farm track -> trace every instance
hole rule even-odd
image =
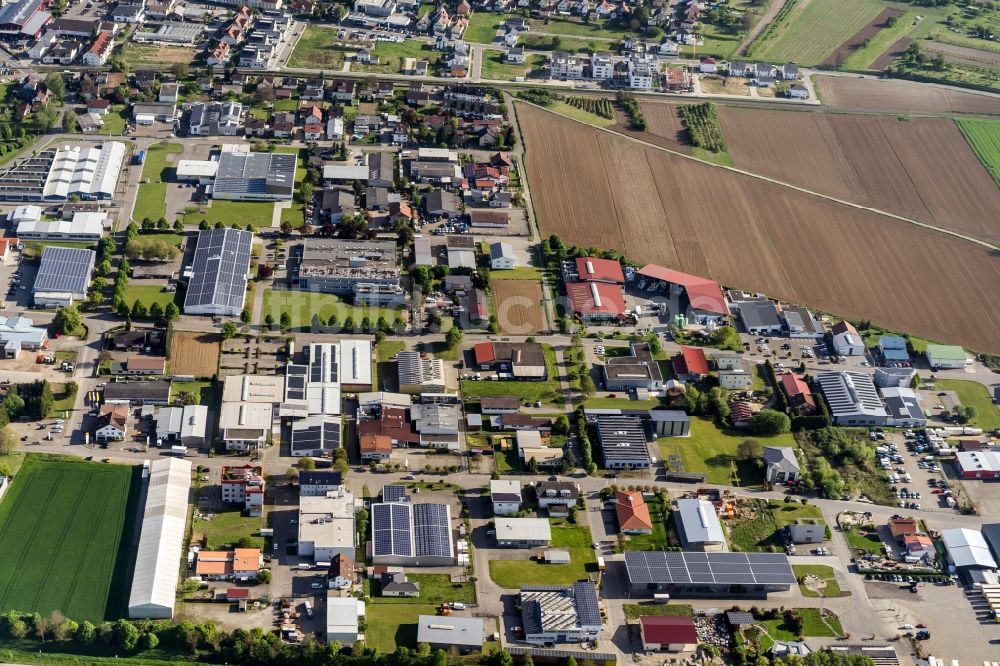
[[[527,145],[526,155],[538,219],[544,233],[558,233],[568,242],[617,248],[637,262],[654,261],[717,279],[729,286],[756,290],[842,316],[878,319],[881,324],[933,339],[953,339],[976,350],[1000,350],[1000,295],[988,285],[1000,283],[1000,269],[995,245],[945,229],[739,169],[713,165],[651,143],[548,114],[539,106],[516,104]],[[662,204],[650,214],[617,189],[623,180],[638,180],[640,187],[655,188]],[[614,174],[615,157],[604,149],[613,143],[614,150],[631,156],[629,172]],[[606,220],[613,214],[618,218],[614,229]],[[961,321],[977,321],[976,327],[960,325]]]

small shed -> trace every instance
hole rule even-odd
[[[569,551],[564,549],[545,549],[542,554],[542,559],[545,563],[552,564],[569,564],[571,560]]]

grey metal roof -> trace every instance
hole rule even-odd
[[[139,381],[135,382],[111,382],[104,389],[104,401],[131,399],[132,400],[145,400],[166,402],[169,398],[170,386],[170,381]]]
[[[293,189],[297,155],[285,153],[256,153],[223,152],[219,159],[219,166],[214,183],[213,193],[241,193],[286,192],[290,197]]]
[[[33,285],[33,292],[64,292],[74,294],[85,294],[87,289],[96,256],[94,251],[88,249],[48,246],[43,249],[40,266]]]
[[[597,419],[597,428],[604,458],[606,465],[610,461],[619,461],[650,462],[650,457],[647,441],[646,432],[639,417],[623,415],[619,416],[611,415],[599,415]]]
[[[836,417],[840,416],[861,415],[879,417],[885,417],[887,414],[877,392],[871,376],[867,374],[858,372],[826,372],[817,375],[817,380],[828,403],[832,414]]]
[[[761,553],[714,553],[647,551],[630,551],[625,553],[625,562],[628,579],[632,583],[680,584],[763,585],[795,585],[796,579],[787,556],[783,554]]]
[[[680,522],[684,538],[689,543],[725,543],[725,537],[719,520],[712,504],[704,500],[694,499],[677,499],[678,510],[675,514]]]
[[[228,307],[237,310],[241,310],[245,299],[253,233],[227,228],[203,230],[199,234],[192,265],[193,275],[188,286],[184,305],[185,309],[193,307],[208,306]]]
[[[585,627],[602,627],[598,599],[595,585],[591,582],[579,582],[570,587],[554,585],[541,585],[521,586],[520,592],[523,626],[526,635],[565,631],[579,630]]]
[[[490,244],[490,255],[491,259],[505,258],[514,259],[514,252],[510,243],[504,242],[498,242]]]
[[[453,645],[463,647],[481,647],[484,639],[484,622],[483,618],[445,617],[429,615],[420,615],[418,619],[418,630],[417,639],[418,643],[426,643],[434,645]]]
[[[766,446],[762,448],[764,461],[768,464],[777,464],[783,461],[787,461],[798,470],[799,465],[793,449],[789,447],[774,447]]]
[[[761,301],[741,301],[733,304],[738,307],[740,318],[747,329],[758,328],[771,328],[780,327],[781,323],[775,303],[768,300]]]

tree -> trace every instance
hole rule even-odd
[[[593,380],[588,371],[580,375],[580,389],[582,393],[589,396],[595,392],[596,388]]]
[[[310,471],[314,470],[316,468],[316,464],[315,460],[311,457],[306,456],[301,459],[298,464],[301,470]]]
[[[9,425],[5,425],[0,431],[0,455],[4,456],[11,455],[16,451],[18,444],[18,438],[15,432],[11,429]]]
[[[142,635],[140,642],[140,647],[144,650],[152,650],[159,646],[159,639],[157,635],[151,631]]]
[[[52,72],[47,75],[44,81],[45,85],[48,90],[56,99],[61,101],[65,95],[66,89],[65,82],[61,73],[57,72]]]
[[[164,309],[164,318],[170,321],[176,320],[179,316],[179,310],[175,303],[169,302]]]
[[[118,645],[127,651],[131,652],[137,648],[140,637],[140,632],[132,623],[126,620],[119,620],[115,625],[115,638]]]
[[[64,132],[69,133],[76,133],[79,129],[79,127],[76,113],[69,109],[64,111],[62,123]]]
[[[763,453],[763,446],[756,440],[748,439],[743,441],[738,445],[737,450],[738,456],[740,460],[753,460],[762,457]]]
[[[268,313],[265,316],[263,321],[265,326],[268,330],[272,330],[274,323],[274,319],[272,314]]]
[[[77,643],[85,646],[89,646],[95,641],[97,634],[96,626],[91,622],[87,620],[83,620],[79,625],[74,637]]]
[[[265,584],[270,584],[272,577],[270,569],[264,568],[258,571],[257,578],[258,582]]]
[[[133,319],[134,318],[142,319],[148,317],[148,310],[144,303],[141,300],[137,299],[133,305],[131,310]]]
[[[458,328],[453,326],[446,334],[446,342],[448,349],[456,349],[462,342],[464,338],[463,332]]]
[[[221,331],[222,339],[227,340],[232,338],[236,336],[238,332],[236,325],[232,322],[226,322],[223,326]]]
[[[59,308],[52,321],[53,329],[61,334],[72,334],[78,331],[82,326],[82,318],[76,306],[71,305],[70,306]]]
[[[188,73],[188,64],[184,62],[176,62],[171,66],[170,70],[174,75],[178,79],[183,79],[187,77]]]
[[[78,393],[79,385],[74,381],[68,381],[65,385],[64,391],[67,395],[71,397],[75,397]]]
[[[287,312],[282,312],[280,316],[280,327],[284,330],[291,328],[292,324],[291,315]]]
[[[176,219],[173,224],[173,230],[176,232],[183,232],[184,228],[184,223],[180,219]]]
[[[763,409],[754,414],[751,419],[750,426],[751,431],[759,435],[770,436],[789,432],[791,424],[790,419],[786,414],[770,409]]]
[[[240,320],[245,324],[249,324],[251,321],[251,314],[248,309],[244,308],[240,315]]]
[[[154,302],[149,309],[149,316],[151,319],[158,320],[162,318],[164,313],[163,308],[158,302]]]
[[[558,435],[568,435],[570,426],[569,420],[566,414],[560,414],[555,420],[552,426],[552,433]]]

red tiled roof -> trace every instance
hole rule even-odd
[[[249,599],[250,590],[245,588],[228,588],[225,594],[227,599]]]
[[[848,320],[844,320],[832,326],[831,330],[833,335],[837,335],[843,333],[849,333],[855,335],[859,335],[856,329]]]
[[[685,289],[689,301],[692,308],[718,314],[726,315],[730,314],[718,282],[709,279],[691,275],[653,264],[648,264],[637,272],[643,276],[681,286]]]
[[[646,643],[651,644],[682,644],[689,645],[698,643],[697,632],[693,620],[686,617],[660,616],[641,616],[640,620],[642,632]]]
[[[616,493],[615,507],[620,530],[652,529],[652,523],[648,507],[645,502],[640,491],[620,491]]]
[[[801,376],[791,373],[782,376],[781,381],[782,387],[789,399],[799,397],[802,404],[813,407],[815,403],[813,396],[809,387]]]
[[[492,343],[488,342],[482,342],[476,344],[473,349],[475,358],[477,365],[486,365],[494,362],[496,359]]]
[[[576,282],[566,284],[567,293],[572,305],[573,312],[578,315],[607,314],[618,316],[623,316],[625,312],[624,295],[620,285],[596,282]],[[595,302],[593,292],[595,288],[600,300],[599,307]]]
[[[624,284],[624,276],[621,265],[618,261],[591,257],[582,257],[576,259],[576,267],[580,281],[614,282],[620,284]]]
[[[682,346],[679,354],[672,359],[676,374],[681,375],[691,374],[705,376],[709,374],[708,362],[703,349],[694,347]]]
[[[731,412],[731,421],[734,423],[745,422],[750,420],[752,416],[752,411],[748,403],[744,401],[738,401],[730,404]]]

